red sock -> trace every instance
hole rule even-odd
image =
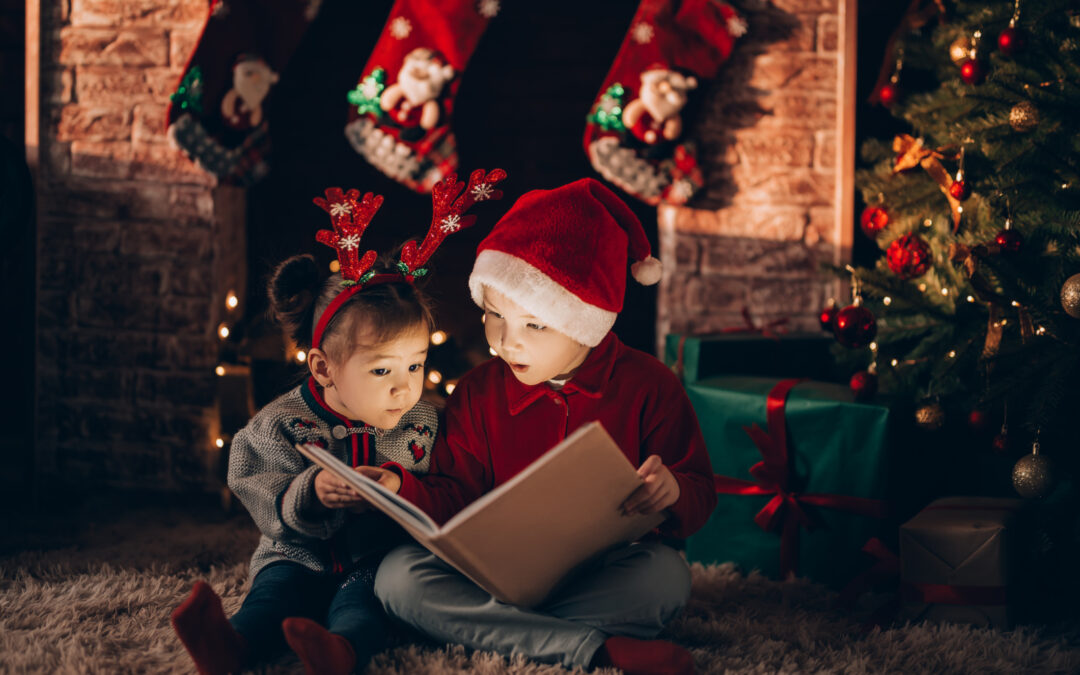
[[[681,646],[664,640],[641,640],[618,636],[613,636],[608,638],[597,652],[594,662],[595,666],[612,666],[623,670],[626,675],[693,675],[696,671],[693,660],[689,652]]]
[[[225,617],[220,599],[207,582],[197,581],[187,599],[171,613],[171,623],[182,643],[194,661],[198,672],[204,675],[224,675],[241,671],[245,640],[232,626]]]
[[[344,637],[330,632],[317,623],[306,618],[292,617],[284,620],[282,626],[286,641],[304,664],[306,675],[350,675],[356,666],[356,658],[354,649]]]

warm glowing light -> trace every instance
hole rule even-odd
[[[489,352],[491,356],[497,356],[497,353],[495,349],[493,348],[489,348]]]
[[[236,308],[238,306],[239,302],[238,298],[234,292],[230,291],[226,297],[226,307],[231,310]]]
[[[885,296],[883,299],[883,303],[886,307],[887,306],[891,305],[892,300],[890,296]]]
[[[446,383],[445,388],[447,395],[451,395],[456,387],[456,384],[452,382],[447,384]]]
[[[295,355],[296,361],[302,363],[306,361],[306,357],[307,355],[305,351],[299,349]]]
[[[446,342],[447,338],[447,334],[443,330],[439,330],[432,333],[430,337],[430,340],[433,345],[440,345]]]
[[[1041,326],[1037,328],[1036,333],[1036,334],[1040,335],[1044,335],[1046,332],[1046,328]]]
[[[230,335],[230,331],[227,325],[223,323],[219,326],[218,331],[220,338],[225,339]]]
[[[948,288],[942,288],[941,290],[941,294],[944,296],[948,296],[949,290],[948,292]]]
[[[215,373],[219,376],[223,376],[226,374],[226,370],[224,366],[222,365],[218,365],[215,369]]]
[[[891,366],[895,367],[896,366],[898,365],[898,360],[894,358],[890,362]]]
[[[428,380],[434,384],[439,384],[442,380],[442,376],[440,372],[436,370],[431,370],[428,375]]]
[[[1011,302],[1011,305],[1015,307],[1020,307],[1020,303],[1019,302],[1014,300],[1014,301]]]
[[[958,206],[957,209],[958,214],[962,214],[963,212],[963,208],[962,206]]]
[[[225,443],[224,439],[220,437],[216,439],[215,444],[217,448],[223,448],[225,444]]]
[[[956,352],[955,350],[950,350],[948,353],[948,357],[951,358],[955,358],[957,353]]]
[[[919,283],[918,288],[921,292],[925,292],[927,287],[925,283]]]
[[[869,345],[870,350],[873,351],[877,351],[879,345],[875,342],[871,342]]]
[[[969,303],[973,303],[975,302],[975,298],[973,296],[969,295],[966,298]]]
[[[1005,326],[1007,323],[1007,319],[1003,319],[999,322],[1001,326]]]

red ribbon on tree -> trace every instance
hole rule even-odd
[[[756,424],[744,428],[762,455],[763,461],[757,463],[748,470],[757,482],[721,476],[713,476],[717,494],[756,495],[774,495],[755,517],[754,522],[765,531],[781,530],[780,571],[782,578],[797,572],[799,526],[812,530],[813,524],[802,506],[808,505],[842,510],[877,518],[883,518],[886,510],[885,501],[841,495],[823,494],[805,494],[789,491],[788,482],[790,471],[786,430],[785,407],[788,394],[802,379],[785,379],[774,386],[767,396],[767,433]]]

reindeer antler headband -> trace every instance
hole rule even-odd
[[[320,347],[324,332],[337,311],[354,295],[364,289],[383,283],[404,281],[410,283],[429,272],[424,266],[448,235],[471,226],[475,222],[476,215],[463,215],[477,202],[501,199],[503,193],[494,186],[506,178],[506,172],[499,168],[487,173],[481,168],[471,174],[467,185],[458,181],[455,173],[435,184],[432,191],[433,217],[427,234],[418,248],[414,239],[403,246],[397,266],[399,273],[376,274],[372,268],[377,257],[376,251],[368,250],[361,256],[360,251],[361,237],[383,202],[383,196],[366,193],[359,200],[360,192],[354,189],[344,193],[340,188],[328,188],[325,192],[326,198],[316,197],[313,202],[330,215],[333,230],[321,230],[316,233],[317,241],[335,248],[345,288],[331,302],[316,321],[312,343],[312,347]]]

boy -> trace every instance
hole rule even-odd
[[[697,420],[678,379],[656,358],[623,345],[609,330],[622,307],[628,254],[634,258],[633,274],[642,284],[659,281],[661,263],[652,256],[641,224],[627,206],[599,182],[587,178],[556,189],[524,194],[481,243],[470,279],[471,296],[483,308],[486,338],[498,356],[463,376],[447,404],[446,419],[433,450],[430,475],[417,477],[401,469],[400,493],[442,523],[474,499],[505,482],[584,423],[600,420],[644,480],[623,505],[624,512],[668,513],[658,532],[668,537],[686,537],[704,524],[716,504],[712,472]],[[618,547],[578,572],[539,607],[523,608],[501,603],[423,548],[410,544],[392,551],[378,568],[375,592],[390,614],[438,640],[575,667],[615,666],[629,673],[693,673],[693,659],[683,647],[653,638],[683,608],[690,591],[690,572],[685,560],[674,550],[653,539]]]

